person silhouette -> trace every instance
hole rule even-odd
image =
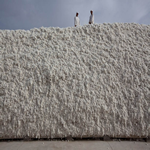
[[[76,27],[80,25],[80,21],[78,15],[80,14],[77,12],[75,17],[74,18],[74,26]]]
[[[90,12],[91,14],[89,18],[89,24],[94,24],[94,17],[92,9]]]

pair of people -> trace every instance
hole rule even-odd
[[[76,27],[80,25],[80,21],[78,16],[79,14],[80,13],[76,13],[76,16],[74,18],[74,26]],[[94,22],[94,17],[92,9],[90,12],[91,14],[89,20],[89,24],[93,24]]]

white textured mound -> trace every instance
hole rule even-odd
[[[150,136],[150,25],[126,24],[120,24],[116,23],[114,24],[86,25],[86,26],[75,28],[74,27],[62,29],[58,28],[47,28],[33,29],[29,31],[19,30],[14,31],[0,30],[0,138],[22,138],[26,137],[37,138],[58,138],[70,136],[75,137],[100,137],[104,135],[108,135],[112,137],[145,137]]]

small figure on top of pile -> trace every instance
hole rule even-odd
[[[78,15],[80,14],[77,12],[75,17],[74,18],[74,26],[76,27],[80,25],[80,21]]]
[[[94,24],[94,17],[92,9],[90,12],[91,14],[89,20],[89,24]]]

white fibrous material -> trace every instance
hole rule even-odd
[[[28,31],[22,30],[0,30],[0,139],[11,138],[23,138],[27,137],[34,138],[61,138],[70,136],[75,137],[101,137],[105,135],[112,137],[146,137],[150,136],[150,25],[145,25],[122,23],[116,23],[112,24],[102,24],[86,25],[82,27],[56,28],[36,28]]]

